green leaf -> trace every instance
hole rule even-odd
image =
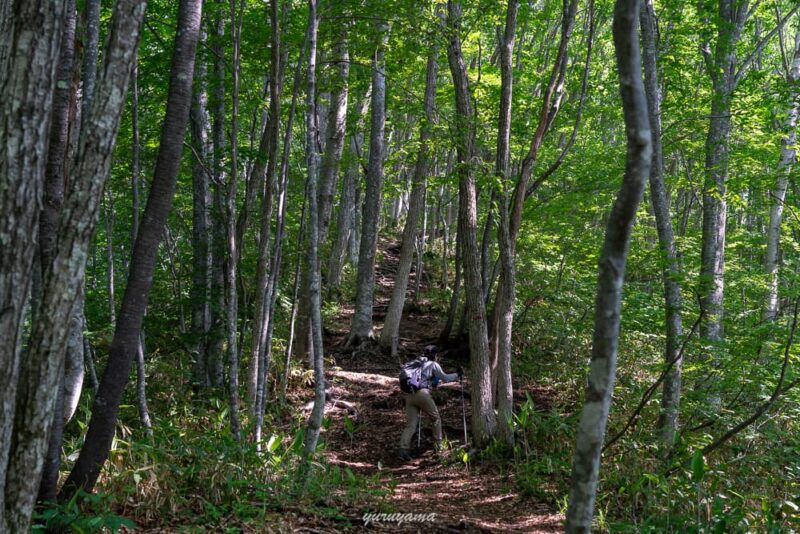
[[[696,483],[702,482],[705,472],[705,462],[702,450],[699,449],[694,452],[691,463],[692,477],[692,481]]]

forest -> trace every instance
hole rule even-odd
[[[800,100],[800,3],[790,0],[0,0],[0,532],[347,532],[788,533],[800,531],[800,196],[797,159]]]

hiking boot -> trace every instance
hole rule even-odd
[[[398,455],[399,460],[400,460],[404,462],[410,461],[412,458],[408,449],[400,449]]]

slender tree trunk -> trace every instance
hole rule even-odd
[[[457,145],[458,149],[459,205],[458,230],[462,248],[469,332],[470,355],[472,378],[471,382],[472,428],[473,438],[478,448],[487,444],[495,432],[496,422],[491,394],[491,376],[489,362],[487,322],[480,270],[480,258],[477,242],[477,207],[475,179],[472,160],[475,154],[475,126],[473,122],[473,106],[467,73],[461,49],[460,33],[461,23],[461,5],[457,1],[448,0],[448,60],[455,87],[456,119],[458,131]]]
[[[384,59],[386,41],[388,37],[388,29],[381,24],[377,27],[378,41],[372,60],[372,94],[369,159],[367,168],[366,187],[361,225],[361,235],[359,252],[355,309],[347,344],[351,346],[356,346],[367,340],[372,340],[374,336],[372,317],[374,286],[374,266],[378,235],[383,177],[384,151],[384,134],[386,114],[385,104],[386,82]]]
[[[602,447],[615,379],[617,348],[619,332],[621,297],[630,238],[636,214],[650,169],[652,154],[652,145],[646,97],[641,75],[641,64],[637,26],[639,11],[639,0],[617,0],[614,11],[613,33],[628,146],[625,172],[622,185],[609,217],[604,242],[599,261],[597,294],[595,304],[595,321],[591,363],[585,399],[577,434],[577,444],[573,463],[571,488],[566,520],[566,533],[590,533],[591,529]]]
[[[510,151],[510,133],[513,80],[512,57],[514,49],[514,40],[519,3],[517,0],[509,0],[504,31],[499,37],[500,42],[501,94],[495,173],[500,179],[503,188],[499,204],[501,212],[499,229],[498,242],[503,273],[495,304],[497,327],[495,332],[497,360],[495,400],[498,410],[498,424],[501,438],[508,446],[513,446],[514,439],[513,418],[513,390],[511,372],[511,340],[514,310],[515,292],[515,268],[511,238],[509,234],[508,198],[505,189],[508,178]],[[486,287],[486,295],[490,290]]]
[[[726,184],[728,176],[731,123],[731,103],[735,84],[737,59],[736,48],[746,16],[741,10],[747,11],[747,1],[744,6],[735,0],[720,0],[719,5],[720,24],[713,64],[709,71],[712,79],[712,96],[710,122],[705,145],[706,155],[703,194],[703,216],[701,262],[699,289],[700,303],[703,314],[700,326],[700,333],[707,345],[705,359],[712,367],[708,372],[711,378],[706,384],[708,405],[713,409],[722,401],[716,388],[720,346],[723,340],[725,242],[727,218]]]
[[[337,35],[337,44],[334,52],[336,67],[333,71],[334,83],[327,122],[325,149],[320,168],[319,195],[319,221],[320,227],[319,240],[320,244],[326,243],[333,206],[334,193],[339,171],[339,166],[343,150],[346,130],[346,121],[349,86],[348,80],[349,74],[350,59],[346,34]]]
[[[213,198],[211,235],[212,245],[212,258],[210,290],[211,297],[210,316],[210,331],[208,347],[209,375],[212,386],[220,388],[223,384],[224,367],[223,350],[225,339],[225,270],[226,238],[225,193],[224,189],[225,171],[222,162],[225,149],[225,81],[226,73],[224,56],[225,19],[219,12],[213,21],[214,31],[211,47],[214,68],[211,111],[212,116],[213,176]],[[220,5],[225,0],[217,0]]]
[[[82,92],[81,129],[84,129],[83,121],[88,120],[90,107],[94,95],[97,75],[98,48],[99,42],[101,0],[87,0],[85,4],[85,25],[82,88]]]
[[[64,201],[66,177],[66,159],[68,151],[70,103],[74,87],[72,83],[76,22],[76,8],[74,0],[67,0],[65,8],[64,23],[58,67],[56,73],[57,79],[52,104],[52,118],[44,186],[44,195],[39,227],[39,255],[43,274],[52,263],[59,230],[58,226]],[[74,314],[70,321],[67,364],[57,386],[57,395],[50,438],[39,490],[39,501],[54,501],[56,497],[61,455],[61,447],[65,415],[65,393],[67,369],[70,368],[70,392],[74,390],[72,379],[77,377],[74,367],[75,348],[74,343]],[[77,331],[81,336],[80,342],[82,347],[82,331],[80,323]],[[71,394],[70,403],[75,399]],[[82,371],[82,360],[79,367]]]
[[[309,418],[305,438],[305,455],[306,461],[315,454],[324,415],[325,395],[325,384],[323,350],[319,262],[318,264],[319,226],[318,197],[318,178],[317,127],[315,119],[316,70],[318,21],[316,0],[308,0],[309,9],[308,30],[309,55],[307,70],[306,119],[306,150],[309,186],[308,196],[309,200],[309,243],[307,267],[308,271],[311,325],[313,343],[315,392],[313,409]]]
[[[114,201],[110,187],[107,193],[105,207],[105,230],[107,273],[107,303],[109,316],[109,325],[113,328],[116,323],[115,273],[113,244],[114,212]]]
[[[192,246],[193,252],[191,301],[192,299],[192,337],[194,341],[193,350],[192,378],[196,387],[207,387],[211,385],[209,373],[208,342],[208,334],[210,326],[210,278],[211,262],[209,236],[209,204],[210,200],[209,187],[210,179],[208,167],[209,163],[209,122],[207,85],[206,81],[207,71],[205,58],[197,58],[195,70],[195,85],[190,119],[192,143],[194,154],[192,161],[193,206],[192,231]],[[205,32],[201,29],[200,44],[205,45]]]
[[[131,84],[132,104],[132,130],[133,134],[132,145],[132,173],[131,178],[132,200],[132,215],[131,238],[132,249],[137,237],[139,229],[140,194],[140,140],[138,124],[138,67],[134,65]],[[146,396],[146,383],[144,339],[144,329],[142,329],[136,349],[137,383],[137,406],[141,422],[147,436],[152,436],[152,426]]]
[[[776,317],[778,312],[779,262],[780,238],[782,217],[790,173],[796,160],[797,128],[798,117],[800,110],[800,30],[795,35],[795,47],[790,70],[787,74],[787,80],[790,85],[790,97],[784,124],[785,135],[782,141],[781,155],[778,166],[778,178],[775,186],[770,193],[771,201],[769,220],[767,231],[767,247],[765,261],[765,266],[768,279],[768,292],[763,317],[764,321],[773,321]]]
[[[661,439],[667,450],[671,447],[677,429],[681,394],[682,364],[683,356],[679,353],[682,334],[682,296],[679,282],[680,268],[669,207],[669,198],[664,183],[664,166],[661,136],[661,97],[657,72],[656,17],[653,0],[644,0],[641,5],[640,22],[642,38],[644,79],[652,141],[653,154],[649,178],[651,202],[655,217],[661,252],[664,256],[662,272],[664,287],[666,331],[665,362],[671,368],[664,380],[662,399],[662,412],[659,423]]]
[[[195,54],[200,26],[202,4],[200,0],[182,0],[180,4],[167,103],[154,175],[140,229],[135,243],[118,322],[109,353],[109,359],[93,405],[92,416],[80,455],[60,495],[62,499],[70,499],[78,489],[91,491],[107,457],[113,440],[119,406],[140,339],[143,318],[152,281],[158,247],[171,205],[181,160],[185,131],[190,111]]]
[[[340,204],[336,225],[337,231],[334,235],[330,253],[327,280],[328,287],[335,290],[341,283],[341,275],[343,267],[348,255],[348,245],[353,239],[355,231],[355,215],[358,203],[356,198],[360,180],[359,148],[363,143],[363,134],[361,133],[363,122],[371,96],[371,86],[357,108],[357,123],[355,129],[355,133],[351,134],[340,200]]]
[[[433,46],[427,61],[424,103],[425,117],[421,120],[420,133],[420,144],[413,176],[411,196],[403,234],[399,261],[392,294],[379,343],[385,348],[390,348],[393,357],[397,352],[399,329],[406,296],[408,282],[414,251],[419,216],[422,208],[425,194],[425,181],[430,165],[430,143],[435,110],[436,83],[438,47]],[[420,275],[419,269],[417,275],[418,279]]]
[[[455,263],[454,269],[455,271],[455,278],[447,315],[445,323],[439,337],[440,344],[446,344],[450,337],[454,324],[460,298],[460,293],[462,281],[462,247],[460,238],[457,233],[456,238]]]
[[[288,183],[288,163],[292,124],[296,107],[297,91],[294,91],[287,130],[278,188],[278,208],[276,216],[276,236],[267,288],[265,317],[266,325],[259,341],[259,373],[256,386],[256,426],[254,434],[256,443],[260,441],[265,402],[265,384],[268,377],[269,362],[271,354],[274,306],[281,263],[282,243],[285,226],[286,191]],[[271,47],[270,94],[269,127],[273,129],[270,135],[272,145],[269,149],[268,177],[273,176],[277,162],[277,148],[280,131],[280,100],[282,89],[282,74],[280,35],[279,4],[278,0],[272,0],[270,6],[270,19],[272,28]],[[301,53],[298,62],[298,72],[303,58],[303,53]],[[270,183],[273,179],[269,178],[266,182]],[[295,89],[300,84],[295,83]]]
[[[229,0],[232,52],[232,92],[231,99],[232,107],[230,132],[231,140],[231,164],[226,201],[227,243],[225,270],[227,351],[229,367],[229,389],[231,432],[237,441],[241,439],[241,431],[239,417],[239,358],[237,342],[238,326],[238,307],[237,266],[239,257],[236,222],[236,206],[238,179],[238,125],[239,103],[240,45],[240,35],[241,25],[238,18],[243,16],[243,6],[237,16],[236,0]]]
[[[427,186],[427,176],[423,181],[422,187],[424,192],[420,207],[422,218],[422,228],[415,241],[415,254],[416,258],[415,271],[415,280],[413,298],[414,303],[418,304],[419,300],[421,283],[423,276],[425,247],[427,242],[428,222],[427,199],[428,199]]]
[[[247,385],[248,391],[248,401],[254,415],[258,416],[258,395],[259,367],[263,357],[267,327],[269,292],[270,266],[272,262],[270,254],[270,237],[272,220],[274,180],[277,161],[277,145],[280,132],[278,128],[279,118],[275,113],[273,104],[279,96],[277,90],[280,73],[280,46],[273,43],[271,54],[273,59],[270,70],[270,87],[276,86],[275,90],[270,90],[270,108],[268,124],[262,136],[261,144],[254,168],[252,180],[265,183],[261,200],[262,211],[256,272],[256,283],[251,354]],[[279,31],[272,27],[273,34]]]

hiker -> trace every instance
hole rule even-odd
[[[456,372],[447,374],[435,360],[435,347],[428,345],[423,353],[434,358],[430,361],[427,356],[422,356],[408,365],[418,372],[410,381],[414,384],[408,388],[401,383],[401,387],[407,392],[406,399],[406,405],[407,424],[402,434],[400,442],[399,458],[404,461],[411,460],[410,444],[419,422],[420,411],[433,419],[434,444],[437,451],[441,449],[442,434],[441,421],[437,407],[432,397],[430,390],[445,382],[452,382],[463,378],[463,369],[459,366]]]

